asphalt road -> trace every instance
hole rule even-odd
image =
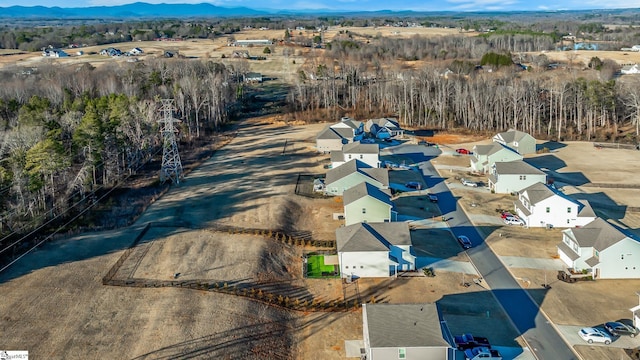
[[[492,290],[494,295],[510,318],[513,324],[529,345],[533,354],[540,360],[560,360],[579,359],[569,346],[563,339],[537,305],[520,286],[493,251],[486,244],[463,210],[458,205],[457,200],[450,191],[447,185],[439,176],[430,162],[424,162],[420,166],[427,184],[430,188],[432,193],[436,193],[439,199],[438,204],[455,236],[466,235],[472,242],[474,247],[468,251],[469,258]]]

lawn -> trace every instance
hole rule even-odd
[[[307,278],[318,278],[330,276],[333,277],[336,270],[334,265],[324,265],[324,255],[311,255],[307,257]]]

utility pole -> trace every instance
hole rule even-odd
[[[161,106],[162,118],[158,122],[160,125],[160,130],[163,140],[163,151],[162,164],[160,174],[160,181],[163,183],[168,180],[175,184],[179,184],[181,179],[183,178],[183,170],[178,150],[176,139],[176,134],[179,130],[173,125],[176,123],[180,123],[180,120],[173,118],[174,105],[173,104],[173,99],[162,99],[162,108]]]

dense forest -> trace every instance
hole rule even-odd
[[[405,127],[451,129],[489,133],[515,127],[543,139],[638,142],[640,121],[640,85],[617,79],[618,64],[594,56],[588,64],[553,64],[543,53],[558,48],[564,35],[577,33],[581,41],[598,41],[604,49],[640,44],[640,28],[606,27],[603,20],[585,16],[559,22],[536,16],[520,22],[480,16],[402,19],[398,18],[366,18],[348,19],[339,17],[227,19],[192,21],[163,20],[140,22],[73,24],[65,26],[6,26],[0,29],[0,48],[36,50],[46,46],[66,46],[70,44],[98,44],[165,37],[176,38],[211,38],[225,34],[229,36],[248,26],[281,29],[285,47],[319,47],[318,51],[310,52],[292,84],[279,84],[287,89],[286,106],[279,109],[293,118],[327,122],[348,114],[358,119],[394,115]],[[68,66],[46,64],[33,71],[0,70],[0,205],[0,234],[25,233],[81,203],[80,209],[89,207],[97,192],[112,188],[163,150],[158,125],[160,99],[172,98],[176,106],[175,116],[181,120],[180,142],[206,139],[239,114],[239,104],[247,101],[242,75],[249,71],[245,60],[233,68],[208,59],[155,59],[131,63],[111,63],[95,68],[89,64]],[[396,39],[345,32],[326,43],[318,32],[311,39],[293,29],[321,29],[331,26],[382,26],[386,24],[401,26],[459,27],[461,35]],[[467,36],[461,32],[470,28],[482,30],[480,36]]]

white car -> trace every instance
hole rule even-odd
[[[504,218],[504,223],[508,225],[523,225],[525,224],[523,220],[517,217],[511,216]]]
[[[596,342],[603,343],[607,345],[611,343],[612,339],[607,333],[601,330],[595,328],[589,327],[585,327],[587,328],[583,328],[579,331],[579,335],[589,344]]]
[[[475,182],[470,181],[464,178],[462,180],[461,178],[461,183],[465,186],[474,187],[478,187],[478,184]]]

